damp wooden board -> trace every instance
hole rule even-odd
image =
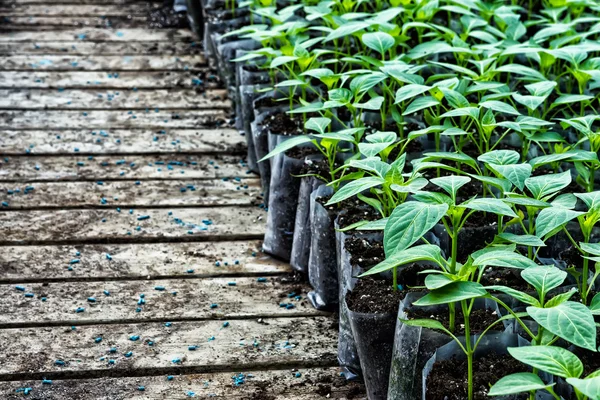
[[[104,16],[108,17],[113,16],[126,16],[131,15],[146,16],[151,10],[160,8],[160,4],[136,3],[131,4],[123,4],[119,5],[111,4],[100,4],[93,5],[83,4],[76,6],[65,4],[20,4],[4,5],[0,6],[0,16],[5,17],[22,16],[26,17],[33,16],[55,16],[59,17],[82,16],[88,16],[99,17]]]
[[[0,89],[0,108],[7,109],[32,110],[43,110],[47,109],[66,110],[71,109],[90,110],[131,109],[144,110],[169,109],[227,109],[231,108],[231,102],[226,97],[226,89],[210,89],[206,91],[202,91],[191,89],[135,89],[117,89],[109,90],[89,89],[85,90],[75,89]]]
[[[92,398],[96,400],[189,400],[192,392],[195,399],[230,399],[239,400],[252,398],[264,394],[264,398],[276,400],[355,399],[366,399],[360,384],[345,381],[337,367],[300,369],[287,368],[282,370],[234,371],[238,374],[243,373],[244,383],[237,386],[233,385],[232,372],[178,375],[168,381],[164,375],[129,378],[107,378],[64,380],[54,380],[52,385],[42,385],[41,381],[26,381],[0,382],[0,395],[7,400],[24,399],[23,394],[15,391],[20,388],[31,388],[30,397],[48,400],[79,400],[85,398]],[[140,391],[140,385],[144,390]]]
[[[0,59],[0,70],[39,71],[43,70],[62,71],[132,71],[171,70],[175,71],[192,70],[206,67],[205,59],[202,54],[192,55],[80,55],[35,55],[6,55]]]
[[[108,156],[91,156],[55,157],[40,157],[18,156],[0,158],[0,181],[20,182],[25,181],[44,181],[89,180],[102,182],[106,180],[129,180],[133,186],[136,180],[141,180],[140,185],[146,180],[187,179],[207,179],[245,177],[251,176],[248,171],[240,156],[218,155],[196,155],[160,154],[162,155]]]
[[[0,18],[4,18],[3,29],[8,30],[18,29],[29,30],[33,29],[40,30],[72,29],[89,27],[98,28],[106,28],[111,29],[145,27],[148,26],[150,19],[146,16],[113,16],[106,18],[95,16],[76,16],[72,17],[56,16],[15,16],[5,17],[0,15]]]
[[[98,110],[83,111],[65,110],[54,110],[0,111],[0,130],[21,129],[45,129],[49,127],[56,129],[69,129],[150,128],[168,129],[177,128],[190,128],[213,127],[228,120],[228,114],[226,110],[214,110],[161,110],[157,113],[143,110]]]
[[[183,206],[188,207],[230,205],[257,205],[262,203],[260,180],[256,178],[242,179],[229,179],[225,182],[221,179],[209,180],[148,180],[137,186],[131,181],[107,181],[102,185],[90,181],[82,182],[0,183],[0,202],[6,204],[3,209],[77,208],[102,208],[159,207],[174,207]],[[25,191],[25,187],[35,187],[30,191]],[[19,188],[19,193],[13,190]]]
[[[174,55],[178,54],[187,55],[201,54],[202,49],[196,42],[134,42],[92,42],[77,40],[66,41],[46,42],[42,41],[38,42],[0,42],[0,54],[6,55],[11,54],[62,55],[66,54],[73,55],[121,55],[125,54],[134,55]]]
[[[280,318],[231,320],[229,327],[224,327],[222,320],[183,322],[173,322],[169,328],[162,322],[77,326],[75,331],[68,326],[57,327],[8,329],[0,330],[0,340],[3,350],[0,354],[0,379],[41,379],[44,374],[51,377],[57,373],[67,378],[74,376],[87,377],[102,375],[151,372],[163,375],[183,373],[222,371],[246,371],[256,369],[292,368],[333,366],[337,364],[336,348],[337,340],[337,329],[328,317],[300,317],[296,318]],[[129,339],[133,335],[139,335],[140,339],[134,342]],[[61,366],[55,364],[56,360],[64,361],[67,365]],[[188,350],[188,346],[198,346],[195,351]],[[97,337],[102,337],[102,342],[94,343]],[[108,350],[112,348],[117,350],[113,355]],[[127,352],[132,352],[131,357],[124,357]],[[115,364],[109,364],[108,360],[114,360]]]
[[[75,4],[79,5],[84,4],[109,4],[113,5],[120,4],[143,3],[157,3],[162,5],[162,1],[158,0],[55,0],[52,4]],[[9,5],[14,4],[18,5],[27,4],[47,4],[49,0],[6,0],[5,4]]]
[[[3,272],[0,281],[7,283],[21,284],[31,282],[87,280],[128,280],[176,278],[183,279],[229,276],[269,276],[292,272],[290,266],[261,252],[262,245],[261,241],[226,241],[222,242],[130,244],[74,245],[44,246],[6,246],[0,253],[0,268]],[[67,266],[72,259],[79,259],[70,272]],[[106,254],[111,254],[112,260],[106,259]]]
[[[36,130],[14,131],[0,131],[0,154],[7,155],[56,155],[73,154],[76,147],[81,153],[90,154],[107,154],[116,155],[120,154],[169,153],[177,152],[192,153],[238,153],[244,151],[246,140],[239,132],[233,129],[205,129],[183,130],[179,129],[159,130],[140,129],[126,130],[113,129],[101,131],[85,130],[68,130],[50,131]]]
[[[194,36],[190,30],[182,29],[164,29],[156,30],[137,28],[139,29],[125,29],[79,28],[80,29],[49,31],[38,31],[34,30],[28,31],[3,32],[0,36],[0,42],[39,42],[76,41],[83,42],[87,41],[98,42],[155,42],[160,41],[173,43],[179,41],[186,41],[193,40]]]
[[[306,297],[310,286],[293,282],[283,283],[276,277],[265,278],[267,282],[259,282],[257,277],[225,277],[219,278],[154,280],[146,281],[64,282],[29,283],[23,284],[25,292],[18,290],[11,284],[0,285],[0,295],[4,299],[0,304],[0,327],[14,327],[32,324],[39,326],[50,324],[68,325],[90,323],[116,323],[146,321],[173,321],[211,319],[234,319],[260,317],[287,317],[295,315],[318,315],[322,313],[314,309]],[[139,305],[140,294],[144,295],[145,304]],[[302,297],[298,300],[287,296],[292,293]],[[294,308],[281,307],[280,304],[290,305]],[[75,312],[81,307],[84,312]],[[25,297],[31,293],[35,297]],[[90,297],[96,302],[89,302]]]
[[[0,88],[37,89],[88,89],[92,90],[107,89],[159,89],[182,88],[196,88],[200,86],[198,80],[202,78],[204,88],[212,88],[218,85],[215,77],[205,82],[205,75],[212,76],[208,71],[160,71],[122,72],[118,73],[118,79],[113,72],[90,72],[82,71],[60,72],[44,72],[0,71]]]
[[[261,239],[265,233],[264,221],[266,217],[265,211],[255,206],[237,206],[222,207],[153,209],[135,208],[131,214],[128,209],[119,212],[115,209],[80,209],[24,211],[0,211],[0,245],[23,244],[47,244],[104,243],[216,240]],[[137,220],[142,217],[150,217],[144,220]]]

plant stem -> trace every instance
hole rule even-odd
[[[468,366],[468,399],[471,400],[473,399],[473,360],[474,350],[472,346],[471,341],[469,319],[469,311],[466,300],[461,300],[461,306],[463,313],[464,320],[465,338],[465,344]]]

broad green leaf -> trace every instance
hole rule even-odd
[[[441,104],[438,100],[431,96],[424,96],[416,99],[408,105],[402,114],[404,116],[409,115],[418,111],[422,110],[426,108],[432,107]]]
[[[459,108],[451,110],[441,115],[440,118],[456,117],[469,116],[475,119],[479,119],[479,108],[475,107],[462,107],[464,108]]]
[[[518,93],[513,93],[513,98],[519,103],[523,105],[532,111],[536,109],[543,104],[546,99],[547,98],[543,96],[521,95]]]
[[[510,150],[494,150],[481,155],[477,159],[482,162],[487,164],[504,165],[514,164],[518,163],[521,157],[516,151]]]
[[[448,195],[441,193],[433,192],[419,191],[413,195],[413,198],[418,201],[430,204],[446,204],[450,207],[453,203],[452,199]]]
[[[591,303],[589,308],[593,315],[600,315],[600,293],[597,293],[592,299]]]
[[[528,314],[540,325],[552,333],[578,346],[592,351],[596,351],[596,327],[592,313],[585,305],[577,302],[568,301],[551,308],[526,307]]]
[[[365,33],[362,37],[362,42],[368,47],[378,52],[379,54],[384,55],[388,50],[394,46],[395,42],[393,37],[387,33],[383,32],[374,32],[370,33]]]
[[[447,328],[444,327],[442,323],[436,320],[430,319],[413,319],[409,320],[400,320],[405,325],[410,326],[421,327],[429,329],[440,330],[446,332],[448,332]]]
[[[431,273],[426,276],[425,281],[425,285],[429,290],[433,290],[441,288],[447,285],[456,282],[447,276],[442,274],[435,274]]]
[[[301,144],[312,142],[313,140],[310,135],[298,135],[300,136],[295,136],[280,143],[269,153],[259,161],[261,162],[266,160],[276,155],[291,149]]]
[[[384,183],[384,179],[377,177],[366,177],[356,180],[352,181],[345,185],[340,188],[331,198],[326,205],[335,204],[373,187],[378,186]]]
[[[368,171],[377,175],[383,179],[390,170],[390,165],[384,162],[378,157],[369,157],[364,159],[352,160],[347,164],[351,167],[357,168],[363,170]]]
[[[567,378],[567,382],[575,388],[581,393],[586,396],[591,400],[600,399],[600,375],[595,377],[588,377],[585,379],[571,378]]]
[[[564,95],[560,96],[552,102],[552,106],[554,106],[573,103],[579,103],[581,102],[590,100],[594,98],[594,96],[586,95]]]
[[[593,191],[595,192],[581,193],[574,193],[574,197],[575,196],[583,201],[587,206],[589,210],[596,209],[599,205],[600,207],[600,191]]]
[[[435,178],[431,179],[430,182],[443,189],[451,196],[455,198],[458,190],[463,186],[471,181],[471,178],[466,177],[462,176],[457,176],[454,175],[450,176]]]
[[[292,56],[280,56],[273,59],[270,64],[270,68],[273,69],[290,62],[294,61],[298,59],[298,57]]]
[[[372,134],[365,136],[366,143],[360,143],[358,145],[360,153],[367,157],[374,157],[382,151],[394,143],[397,138],[396,134],[393,132],[377,132]]]
[[[367,102],[361,103],[354,103],[353,106],[357,108],[371,110],[380,110],[382,105],[384,101],[384,97],[380,96],[378,96],[368,100]]]
[[[572,209],[575,208],[577,201],[577,197],[571,193],[566,193],[558,196],[550,203],[554,207],[560,207],[568,209]]]
[[[497,236],[509,242],[514,243],[518,245],[536,247],[541,247],[546,246],[544,242],[538,237],[533,235],[518,235],[511,233],[505,232]]]
[[[511,73],[523,76],[530,79],[537,81],[545,81],[546,77],[536,70],[519,64],[506,64],[496,69],[497,72],[504,72]]]
[[[315,117],[311,117],[305,124],[305,128],[308,129],[316,131],[320,134],[324,134],[327,128],[331,122],[331,118]]]
[[[545,297],[549,291],[558,287],[563,283],[567,276],[567,273],[553,266],[547,265],[536,266],[523,270],[521,273],[522,278],[534,287],[540,296]]]
[[[501,192],[505,193],[511,191],[512,185],[508,180],[499,178],[473,174],[469,174],[467,175],[478,180],[483,183],[485,183],[494,187],[498,188]]]
[[[441,255],[441,249],[435,245],[426,245],[428,244],[412,247],[395,253],[363,274],[358,277],[362,277],[387,271],[402,265],[425,261],[434,263],[440,266],[445,265]]]
[[[419,191],[425,187],[428,183],[427,179],[418,177],[419,178],[414,178],[402,184],[394,184],[390,185],[390,188],[395,191],[401,193],[414,193]]]
[[[485,212],[490,212],[498,215],[507,216],[514,218],[518,217],[511,208],[505,204],[502,200],[493,198],[476,198],[463,202],[459,207],[464,207],[470,209]]]
[[[409,84],[405,85],[397,90],[395,98],[395,105],[402,102],[415,97],[431,89],[431,87],[429,86],[417,84]]]
[[[275,87],[281,87],[300,86],[305,85],[308,83],[297,79],[291,79],[293,80],[288,80],[282,81],[276,84]]]
[[[571,183],[571,175],[569,171],[565,171],[567,172],[531,177],[525,180],[525,185],[530,191],[536,199],[540,200],[549,195],[557,192],[565,188]]]
[[[488,266],[527,269],[537,267],[536,263],[528,258],[512,251],[500,250],[498,251],[493,251],[480,255],[473,260],[473,265],[476,266],[484,267]]]
[[[536,219],[536,236],[543,238],[548,234],[552,233],[556,229],[561,227],[584,213],[575,211],[560,207],[548,207],[540,211]]]
[[[523,190],[525,185],[525,181],[531,176],[532,169],[531,165],[527,164],[515,164],[503,165],[491,163],[487,165],[494,171],[511,182],[511,183],[517,187],[521,190]]]
[[[567,350],[560,347],[552,346],[525,346],[516,348],[512,347],[508,348],[509,353],[517,360],[532,367],[556,376],[565,378],[572,377],[579,377],[583,372],[583,365],[579,359],[574,354]]]
[[[544,306],[545,308],[549,308],[557,306],[569,300],[574,295],[579,291],[575,288],[571,288],[569,291],[555,295],[549,300],[548,300]]]
[[[342,24],[328,35],[325,39],[325,41],[330,41],[336,39],[343,38],[365,29],[371,25],[365,22],[356,21],[347,22]]]
[[[415,302],[413,304],[417,306],[426,306],[452,303],[484,296],[488,293],[483,286],[477,282],[465,281],[459,281],[435,290],[431,291],[426,295]]]
[[[532,296],[528,294],[509,287],[497,285],[493,285],[491,286],[485,286],[486,290],[497,291],[504,293],[509,295],[515,299],[520,301],[526,304],[534,306],[541,306],[538,300]]]
[[[453,152],[428,152],[424,154],[424,161],[436,160],[440,159],[452,161],[466,164],[475,168],[476,170],[478,167],[476,161],[471,157],[463,153]]]
[[[494,110],[494,111],[507,114],[516,115],[522,115],[516,109],[509,104],[494,100],[485,101],[479,104],[483,107]]]
[[[383,231],[387,223],[388,218],[384,218],[374,221],[369,221],[357,228],[357,230],[364,230]]]
[[[448,209],[447,204],[441,204],[435,205],[422,203],[417,201],[408,201],[395,208],[389,218],[384,231],[384,250],[387,257],[407,248],[419,240],[438,223],[445,214]]]
[[[511,194],[510,196],[501,200],[510,204],[534,207],[539,208],[550,207],[551,205],[549,203],[524,196],[516,195]]]
[[[488,396],[506,396],[519,393],[532,391],[543,390],[553,386],[555,384],[550,384],[546,385],[539,377],[538,375],[528,372],[521,373],[517,373],[506,376],[502,378],[491,387],[488,393]]]
[[[600,256],[600,243],[588,243],[580,242],[579,245],[583,251],[598,256]]]
[[[448,101],[449,105],[454,109],[465,108],[469,108],[470,104],[468,100],[459,92],[450,88],[441,86],[439,88],[442,92],[444,94],[444,98]]]

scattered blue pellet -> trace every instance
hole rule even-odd
[[[140,181],[136,181],[135,184],[135,185],[139,185],[142,183]]]
[[[72,264],[76,264],[80,262],[80,259],[73,259],[68,263]]]
[[[196,394],[192,391],[189,391],[185,394],[189,397],[194,397],[195,395]]]
[[[25,293],[24,296],[28,298],[33,298],[34,296],[34,294],[32,293]]]
[[[193,345],[192,346],[188,346],[188,350],[191,351],[195,351],[197,348],[197,346]]]
[[[9,207],[9,203],[5,201],[4,201],[1,203],[3,207]]]
[[[143,216],[138,216],[137,219],[139,221],[146,220],[150,218],[150,216],[148,215],[141,215]]]
[[[88,302],[95,303],[96,301],[97,300],[93,297],[88,297],[87,300]]]
[[[115,347],[111,348],[108,350],[110,354],[111,353],[115,353],[117,352],[117,348],[113,348]]]
[[[133,341],[136,341],[140,339],[139,335],[132,335],[134,336],[130,336],[129,339],[129,340]]]
[[[42,302],[46,302],[47,300],[47,298],[46,297],[42,297],[41,300]]]
[[[228,286],[236,286],[237,284],[236,282],[232,281],[230,282],[228,282]]]
[[[172,360],[172,363],[176,364],[181,363],[181,359],[177,358],[176,358]]]
[[[220,262],[218,261],[216,261],[215,264],[215,266],[219,267],[220,266]]]
[[[213,309],[218,307],[218,304],[214,303],[210,305],[210,308]]]
[[[170,381],[171,381],[175,378],[173,376],[169,375],[168,377],[167,375],[167,380]]]
[[[42,380],[42,384],[49,385],[53,384],[52,383],[52,380],[44,379]]]
[[[56,360],[55,363],[55,365],[62,366],[64,366],[66,363],[62,360]]]
[[[170,322],[166,322],[165,325],[167,327],[171,327],[172,325],[172,323]]]
[[[15,289],[19,291],[25,291],[25,287],[21,286],[15,286]]]
[[[295,305],[291,303],[290,303],[286,305],[286,309],[291,309],[295,308]]]
[[[213,341],[216,339],[214,338],[216,337],[212,336],[210,337],[209,337],[208,341]]]
[[[133,354],[133,352],[131,351],[128,352],[123,355],[128,358],[132,356]]]
[[[155,288],[154,289],[158,291],[164,291],[165,289],[165,287],[163,286],[155,286]]]
[[[299,378],[303,375],[299,372],[296,372],[295,375],[296,378]]]
[[[226,321],[223,323],[223,327],[227,327],[231,324],[227,321]]]
[[[114,365],[115,364],[115,360],[112,360],[112,359],[108,361],[109,366],[110,365]]]
[[[104,290],[103,292],[105,296],[110,296],[110,292],[108,290]]]
[[[95,343],[99,343],[102,342],[102,337],[99,337],[95,338]]]
[[[107,253],[106,255],[106,259],[108,260],[112,260],[112,256],[111,255]]]
[[[267,282],[267,278],[261,277],[260,276],[257,280],[257,282],[258,282],[262,283]]]
[[[296,296],[296,293],[294,292],[292,292],[287,295],[288,298],[292,298],[292,297]]]
[[[190,273],[194,273],[194,269],[189,269],[185,272]]]
[[[85,311],[85,308],[83,307],[79,307],[74,311],[77,313],[81,313]]]
[[[138,391],[145,391],[145,387],[143,386],[139,386],[138,389]]]

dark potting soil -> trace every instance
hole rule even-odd
[[[346,297],[346,301],[349,309],[354,312],[383,314],[388,313],[397,313],[399,304],[403,297],[402,291],[397,290],[393,290],[391,282],[383,280],[377,280],[366,278],[358,280],[353,290],[349,292]]]
[[[581,377],[585,377],[591,373],[600,370],[600,358],[597,352],[594,352],[580,348],[576,348],[574,352],[580,359],[584,366],[584,372]],[[600,337],[597,337],[596,342],[596,348],[600,347]]]
[[[572,246],[569,247],[569,248],[559,254],[560,259],[566,263],[568,267],[574,266],[579,268],[583,268],[583,259],[579,251]]]
[[[338,218],[339,227],[342,228],[346,227],[361,221],[375,221],[381,219],[381,215],[376,210],[357,199],[352,200],[350,199],[341,203],[338,209],[340,211],[346,211]]]
[[[483,192],[483,187],[482,183],[472,178],[471,181],[460,188],[457,193],[457,202],[460,202],[475,196],[480,196]],[[447,194],[445,190],[430,182],[423,190],[433,192],[437,192]],[[423,172],[424,177],[429,180],[438,177],[437,169],[432,169]],[[457,175],[453,172],[444,169],[440,169],[440,177],[453,175]],[[462,165],[461,166],[460,170],[470,173],[474,172],[468,166]]]
[[[153,9],[149,13],[147,17],[148,25],[149,28],[170,28],[185,29],[189,27],[187,16],[185,12],[176,13],[173,9],[174,0],[165,0],[162,7]]]
[[[265,119],[264,124],[265,127],[270,133],[275,134],[289,136],[301,134],[304,132],[302,128],[303,124],[301,116],[295,116],[291,117],[284,112],[279,112]]]
[[[469,318],[471,335],[480,333],[497,320],[498,316],[496,312],[490,309],[476,309],[471,312],[470,319]],[[433,319],[440,322],[447,328],[449,328],[449,314],[448,309],[444,307],[444,311],[437,314],[433,314],[425,308],[417,306],[411,304],[410,308],[406,309],[407,318],[412,320],[415,319]],[[460,335],[464,334],[464,319],[462,311],[458,304],[456,308],[455,322],[456,328],[454,334]],[[496,325],[497,329],[503,329],[503,325],[500,324]]]
[[[276,107],[280,105],[280,103],[276,101],[273,97],[267,96],[258,99],[254,102],[254,106],[256,110],[257,109],[265,107],[265,108]]]
[[[295,147],[285,152],[286,156],[296,159],[303,159],[308,156],[319,154],[320,154],[319,150],[314,147]]]
[[[365,269],[367,269],[379,263],[385,259],[383,243],[380,241],[351,236],[345,240],[345,247],[351,256],[351,263],[354,265],[358,265]]]
[[[449,360],[436,361],[427,379],[426,400],[464,400],[468,398],[467,370],[467,359],[461,360],[454,358]],[[489,353],[474,360],[473,370],[474,380],[473,385],[474,399],[479,400],[490,399],[487,395],[489,388],[503,376],[520,372],[527,372],[527,367],[509,355],[499,355],[495,353]],[[527,399],[527,394],[511,397],[511,399]]]
[[[482,276],[480,283],[485,286],[494,285],[498,285],[507,286],[517,290],[528,291],[529,289],[528,283],[520,277],[520,271],[509,268],[492,268],[490,267],[485,270]]]

